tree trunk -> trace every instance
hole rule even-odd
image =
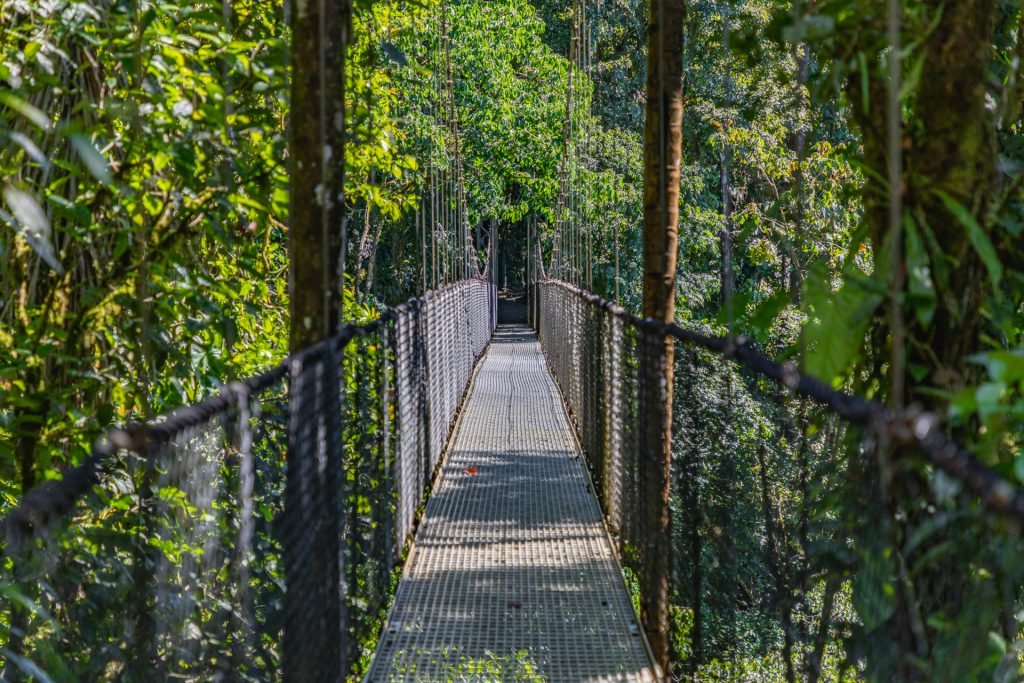
[[[646,120],[645,129],[644,214],[643,249],[644,259],[643,312],[646,317],[669,323],[674,322],[674,314],[683,105],[682,94],[682,54],[685,5],[683,0],[651,0],[649,11]],[[642,342],[643,379],[640,391],[640,414],[645,416],[645,424],[640,431],[639,468],[638,474],[641,523],[647,533],[646,548],[640,548],[641,618],[657,663],[667,675],[669,663],[668,605],[671,545],[670,529],[671,415],[674,346],[671,339],[645,333]]]
[[[13,423],[19,435],[16,441],[16,469],[22,499],[35,487],[37,477],[35,455],[45,416],[48,411],[49,402],[45,395],[40,392],[30,404],[34,407],[15,411]],[[24,651],[24,638],[28,624],[28,615],[23,606],[12,600],[8,611],[9,627],[9,638],[6,646],[13,654],[22,655]],[[14,680],[21,680],[21,675],[17,668],[6,666],[0,668],[0,681],[7,675]],[[35,376],[35,372],[28,372],[29,377]],[[37,380],[31,385],[38,386]]]
[[[995,118],[986,108],[987,77],[993,54],[994,0],[932,2],[938,21],[914,52],[922,57],[921,75],[913,94],[900,103],[915,123],[894,140],[887,129],[885,79],[873,77],[867,85],[869,108],[853,107],[863,139],[865,161],[884,179],[895,150],[902,152],[903,170],[895,199],[903,204],[903,211],[890,216],[889,186],[871,176],[864,187],[865,218],[880,269],[884,247],[898,249],[894,272],[885,274],[901,290],[909,268],[904,250],[908,215],[921,233],[930,232],[937,248],[927,263],[934,288],[934,312],[928,315],[923,304],[911,300],[877,312],[870,363],[875,377],[899,407],[906,401],[944,415],[947,398],[973,382],[976,370],[967,360],[981,349],[982,312],[991,281],[962,221],[951,211],[943,195],[964,206],[982,228],[987,229],[992,198],[997,185],[997,158]],[[895,582],[897,592],[895,613],[872,634],[878,654],[869,657],[869,670],[895,680],[929,680],[937,674],[930,644],[939,636],[929,624],[956,617],[962,609],[969,566],[954,568],[924,558],[932,546],[926,543],[904,560],[909,564],[920,562],[912,579]],[[868,525],[862,542],[871,548],[881,542],[897,547],[926,521],[926,512],[910,503],[934,497],[925,472],[901,465],[917,454],[896,449],[872,467],[884,507],[877,518],[881,526]],[[847,88],[860,102],[863,74],[851,74]]]
[[[791,248],[792,257],[788,261],[788,268],[783,267],[783,278],[788,277],[788,288],[793,302],[799,306],[803,279],[800,257],[804,240],[806,211],[804,198],[805,190],[805,180],[803,166],[806,159],[806,137],[809,115],[809,104],[805,95],[808,80],[810,55],[807,43],[797,45],[796,66],[796,83],[794,87],[794,114],[796,122],[791,149],[797,161],[793,181],[793,192],[795,203],[793,214],[794,238]],[[782,263],[787,264],[785,256]]]
[[[995,122],[985,103],[987,74],[992,55],[994,0],[969,0],[965,2],[944,2],[940,20],[920,49],[923,53],[922,75],[913,102],[914,129],[906,132],[900,144],[904,151],[905,168],[902,191],[904,208],[917,222],[925,222],[948,261],[959,264],[943,277],[932,263],[937,308],[930,324],[925,326],[913,315],[907,315],[907,365],[918,364],[929,370],[921,382],[906,374],[907,401],[942,410],[946,401],[937,391],[956,392],[972,375],[966,359],[980,348],[981,302],[989,283],[981,260],[971,244],[968,231],[935,191],[941,191],[964,205],[982,227],[987,225],[991,200],[996,187],[996,149]],[[885,127],[885,89],[880,79],[872,79],[869,88],[869,111],[854,107],[864,144],[865,161],[885,178],[888,142]],[[870,178],[863,189],[865,216],[876,253],[880,252],[892,228],[888,214],[887,188]],[[860,101],[861,75],[852,75],[847,89]],[[892,324],[880,314],[878,322],[887,330]]]
[[[371,241],[373,237],[372,205],[367,201],[364,213],[364,222],[357,249],[356,260],[355,267],[353,271],[353,285],[357,296],[362,292],[363,286],[367,279],[366,270],[368,261],[372,250]]]
[[[332,335],[338,328],[340,317],[344,228],[344,153],[344,45],[347,41],[348,23],[348,3],[307,0],[296,4],[292,18],[292,34],[298,38],[293,43],[291,102],[303,104],[294,108],[290,123],[291,195],[289,214],[289,242],[290,262],[289,281],[291,322],[290,350],[298,351]]]
[[[757,455],[761,493],[762,517],[767,545],[767,562],[775,583],[775,594],[773,603],[778,612],[784,639],[782,652],[785,668],[786,683],[795,683],[796,679],[793,660],[793,637],[792,608],[789,596],[789,572],[784,568],[778,545],[778,536],[775,523],[775,511],[771,502],[771,495],[764,442],[757,447]]]
[[[726,316],[731,334],[734,316],[732,302],[735,289],[732,248],[733,210],[730,184],[731,150],[729,144],[728,133],[733,123],[727,120],[722,122],[722,147],[720,155],[720,190],[722,207],[722,227],[719,235],[721,260],[720,285],[720,305]],[[720,7],[722,19],[723,79],[723,91],[726,109],[732,104],[731,98],[730,47],[730,14],[729,1],[725,0]]]
[[[289,237],[290,349],[294,354],[332,336],[339,329],[344,281],[344,120],[345,52],[349,30],[349,3],[323,0],[304,0],[294,5],[290,29],[293,36],[290,133],[291,189]],[[340,540],[342,533],[339,517],[342,473],[339,426],[333,416],[338,405],[337,357],[330,352],[314,363],[323,363],[324,373],[303,372],[302,361],[293,361],[289,395],[289,426],[283,555],[287,593],[282,666],[287,681],[300,683],[344,679],[352,652],[339,646],[347,641],[344,634],[341,592]],[[297,427],[315,420],[314,429],[324,431],[326,438],[309,444],[300,437],[311,430]]]

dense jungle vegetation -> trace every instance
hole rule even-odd
[[[682,51],[684,104],[675,321],[688,330],[750,337],[760,349],[838,387],[896,407],[914,405],[941,416],[956,439],[1009,481],[1024,486],[1024,11],[1021,0],[940,0],[886,3],[855,0],[686,0]],[[289,115],[303,105],[289,99],[291,0],[0,0],[0,514],[14,507],[28,491],[84,460],[104,427],[166,413],[279,362],[288,354]],[[677,356],[678,403],[673,521],[679,554],[671,599],[672,647],[680,680],[861,680],[1016,681],[1024,677],[1024,554],[1017,529],[969,500],[958,483],[909,457],[876,462],[861,435],[814,406],[716,359],[690,352]],[[458,196],[477,260],[510,296],[526,291],[539,248],[548,272],[567,233],[579,240],[558,275],[640,314],[643,300],[644,127],[648,2],[635,0],[355,0],[346,65],[344,319],[361,321],[460,275],[449,263],[459,235],[424,225],[439,178]],[[0,581],[0,654],[35,599]],[[51,680],[78,680],[85,653],[49,654]],[[90,625],[75,624],[86,651]]]

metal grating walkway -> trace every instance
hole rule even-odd
[[[501,326],[478,370],[452,446],[418,532],[415,551],[405,569],[396,600],[367,681],[375,683],[463,681],[580,682],[652,680],[646,650],[625,589],[560,398],[532,331],[526,326]]]

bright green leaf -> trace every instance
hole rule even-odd
[[[939,189],[936,193],[948,209],[967,231],[972,246],[985,265],[994,291],[997,297],[999,296],[998,286],[1002,278],[1003,268],[993,244],[988,234],[966,207],[954,198]]]

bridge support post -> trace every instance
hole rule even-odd
[[[284,516],[281,526],[286,595],[283,649],[283,674],[286,681],[299,683],[345,679],[347,651],[342,581],[343,568],[344,462],[342,455],[340,384],[341,364],[338,351],[332,346],[321,353],[300,355],[291,360],[289,371],[289,411]]]
[[[291,194],[289,224],[290,351],[289,422],[285,506],[281,527],[286,594],[283,645],[283,678],[290,683],[314,683],[344,680],[355,648],[348,642],[342,585],[343,567],[344,461],[341,416],[340,344],[303,351],[339,333],[344,267],[344,121],[345,47],[349,39],[349,0],[308,0],[294,3],[291,20],[292,48],[291,118],[289,127]]]
[[[646,120],[645,126],[644,217],[643,247],[644,263],[643,310],[645,317],[666,323],[674,322],[675,288],[683,105],[682,80],[682,53],[685,0],[653,0],[649,3]],[[641,520],[646,543],[638,549],[641,590],[641,619],[656,661],[664,677],[670,676],[669,612],[668,605],[672,547],[670,531],[670,487],[672,464],[672,395],[674,347],[672,338],[650,330],[643,330],[640,337],[641,365],[639,411],[645,422],[639,434],[638,488]]]

